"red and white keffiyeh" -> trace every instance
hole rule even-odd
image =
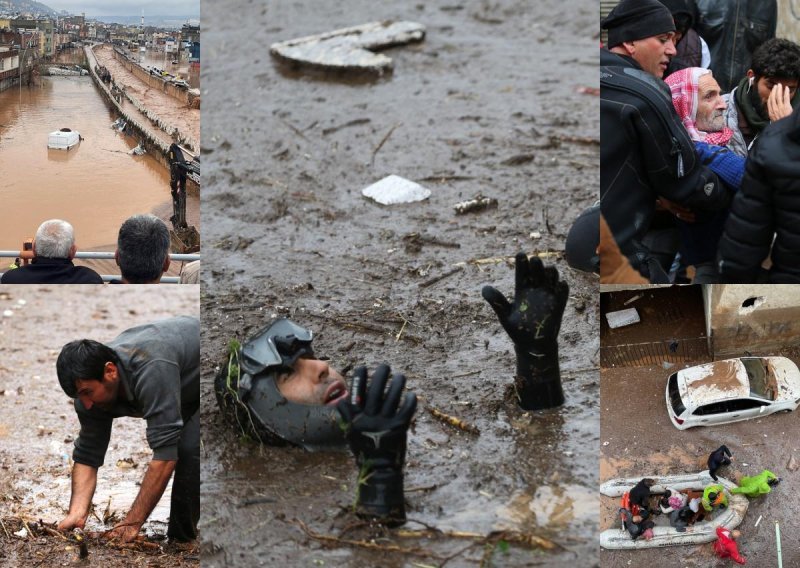
[[[712,72],[708,69],[697,67],[690,67],[675,72],[663,79],[671,89],[673,105],[687,130],[692,140],[723,146],[727,144],[733,134],[732,130],[726,126],[721,132],[704,132],[697,129],[696,121],[698,106],[699,77]]]

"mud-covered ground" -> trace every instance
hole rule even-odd
[[[596,6],[580,2],[373,2],[350,0],[343,3],[216,2],[204,6],[203,124],[204,219],[202,424],[203,428],[202,515],[203,565],[431,566],[471,566],[487,560],[496,565],[596,565],[597,550],[598,351],[596,278],[569,269],[559,255],[572,220],[596,199],[598,183],[598,112],[596,96],[578,91],[581,86],[596,87]],[[287,315],[316,331],[315,350],[339,370],[386,361],[406,373],[421,402],[409,441],[406,474],[408,530],[469,531],[483,536],[501,528],[551,539],[559,546],[549,553],[512,542],[509,547],[449,536],[422,538],[360,526],[351,512],[356,471],[351,455],[243,445],[219,415],[210,384],[230,338],[244,339],[276,315]],[[545,253],[571,287],[561,334],[561,363],[568,403],[558,410],[523,414],[503,401],[515,367],[511,343],[479,293],[485,283],[513,292],[513,267],[508,260],[519,250]],[[270,43],[385,18],[415,20],[428,26],[425,42],[389,50],[395,73],[380,78],[329,76],[279,65],[266,51]],[[360,190],[392,172],[430,187],[433,195],[425,202],[384,207],[362,198]],[[499,200],[498,208],[457,217],[452,205],[480,194]],[[432,405],[480,428],[478,437],[435,421],[426,409]],[[373,550],[343,540],[374,542]],[[240,18],[223,17],[235,8]]]
[[[796,490],[800,477],[800,472],[788,470],[789,459],[800,460],[800,417],[797,413],[779,414],[733,424],[680,431],[673,426],[667,414],[664,390],[667,376],[680,366],[666,371],[661,366],[607,369],[601,370],[601,435],[600,482],[613,478],[674,474],[706,470],[708,455],[722,444],[726,444],[734,456],[732,465],[722,468],[718,474],[736,482],[743,476],[753,476],[767,468],[783,479],[782,483],[768,495],[751,501],[744,520],[738,528],[743,532],[738,548],[750,566],[777,566],[775,522],[779,522],[782,535],[783,566],[800,566],[800,548],[798,544],[800,499]],[[716,558],[711,544],[628,551],[600,551],[601,566],[677,566],[689,568],[730,566],[733,561]],[[618,500],[602,497],[600,529],[619,528],[617,518]],[[800,362],[800,350],[794,348],[770,353],[756,354],[789,356],[796,363]],[[686,366],[708,362],[704,360]]]
[[[58,384],[54,363],[63,344],[85,336],[100,341],[110,340],[128,327],[175,315],[199,314],[198,291],[196,286],[171,286],[167,295],[160,287],[138,286],[7,286],[0,287],[0,521],[0,566],[57,566],[71,564],[77,557],[77,547],[57,535],[31,527],[35,536],[15,536],[23,523],[55,523],[65,516],[69,505],[72,444],[79,431],[79,422],[72,405]],[[104,531],[123,518],[134,498],[151,456],[145,437],[145,421],[131,418],[116,419],[104,467],[99,469],[97,489],[93,501],[95,512],[87,522],[87,531]],[[198,566],[197,555],[191,551],[164,548],[157,543],[144,551],[109,548],[90,540],[90,562],[96,566]],[[169,513],[169,487],[143,529],[152,542],[161,543],[166,530]],[[108,524],[100,520],[109,515]]]

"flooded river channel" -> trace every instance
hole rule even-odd
[[[106,105],[91,79],[85,77],[40,77],[36,86],[9,89],[0,93],[0,170],[3,174],[0,184],[0,212],[4,221],[0,224],[0,250],[19,250],[23,239],[32,237],[41,221],[52,218],[63,218],[73,224],[79,249],[92,250],[113,248],[120,224],[129,216],[139,213],[153,213],[166,220],[172,214],[168,170],[151,156],[132,156],[128,152],[139,143],[138,139],[117,132],[109,126],[118,117]],[[79,131],[85,140],[69,151],[48,150],[47,144],[48,133],[64,127]],[[198,225],[199,198],[190,194],[187,209],[188,221]]]

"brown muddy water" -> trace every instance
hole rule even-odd
[[[204,64],[202,76],[205,109],[226,109],[203,114],[204,224],[203,325],[202,423],[203,427],[202,514],[203,566],[432,566],[477,566],[482,560],[498,566],[597,566],[598,378],[597,278],[569,269],[559,255],[573,219],[596,199],[599,168],[597,98],[578,91],[581,86],[596,87],[596,7],[576,0],[430,3],[407,1],[379,4],[362,0],[333,3],[229,2],[204,5]],[[357,472],[351,455],[244,445],[220,418],[210,383],[232,337],[243,340],[276,315],[286,315],[315,330],[315,350],[339,370],[386,361],[406,374],[420,401],[406,463],[407,530],[433,527],[446,533],[422,538],[360,525],[351,510]],[[479,292],[485,283],[512,294],[514,275],[511,259],[518,250],[545,253],[571,287],[559,343],[567,404],[550,412],[522,413],[506,399],[514,368],[513,347]],[[423,43],[389,50],[395,72],[379,78],[330,76],[279,65],[266,51],[273,42],[387,18],[419,21],[429,30]],[[384,208],[361,197],[360,190],[392,172],[430,187],[433,196],[423,202]],[[511,543],[509,548],[451,536],[454,530],[487,535],[503,528],[548,538],[559,545],[550,553]],[[452,205],[480,194],[498,199],[498,208],[457,217]],[[479,437],[451,429],[428,414],[431,405],[479,427]],[[373,550],[326,537],[376,542]],[[235,8],[239,19],[225,18]]]
[[[0,224],[0,250],[20,250],[23,239],[32,237],[41,222],[53,218],[63,218],[74,225],[78,248],[85,250],[113,250],[120,224],[129,216],[140,213],[153,213],[166,220],[172,213],[168,170],[149,155],[133,156],[127,153],[139,143],[136,138],[118,133],[109,126],[117,117],[108,108],[90,78],[85,77],[40,77],[36,86],[8,89],[0,94],[0,208],[3,220]],[[67,152],[47,149],[47,134],[63,127],[79,131],[85,140]],[[199,197],[189,195],[186,213],[190,222],[199,225]]]
[[[199,311],[197,287],[172,286],[166,295],[158,287],[58,286],[5,286],[0,290],[0,519],[19,518],[35,521],[53,522],[62,520],[69,506],[72,445],[79,431],[79,422],[71,403],[58,384],[54,365],[61,346],[71,340],[86,337],[102,341],[112,339],[128,327],[179,314],[198,315]],[[97,488],[93,501],[97,515],[102,517],[107,508],[121,520],[132,503],[152,454],[145,439],[145,420],[131,418],[116,419],[104,466],[99,470]],[[65,550],[63,542],[44,539],[4,539],[0,532],[0,566],[66,565],[74,559],[76,552]],[[130,552],[96,550],[90,561],[103,566],[120,566],[144,565],[148,557],[126,554]],[[169,488],[143,528],[149,536],[165,534],[169,513]],[[92,514],[87,523],[87,531],[102,531],[110,528]],[[177,560],[163,566],[179,565]]]

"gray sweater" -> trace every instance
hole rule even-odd
[[[198,318],[183,316],[158,321],[129,329],[107,344],[117,353],[120,384],[119,399],[108,412],[95,407],[87,411],[78,398],[73,402],[82,427],[76,440],[72,458],[75,462],[95,467],[102,466],[110,438],[113,419],[122,416],[140,417],[147,421],[146,436],[155,460],[176,460],[178,455],[178,443],[183,425],[199,408],[200,323]]]

